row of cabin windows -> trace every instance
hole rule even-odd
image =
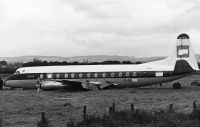
[[[118,78],[123,77],[145,77],[143,76],[148,77],[152,77],[156,76],[156,73],[154,72],[136,72],[138,73],[134,72],[102,72],[96,73],[92,72],[94,73],[57,73],[41,74],[36,73],[34,74],[24,74],[14,75],[9,78],[9,80],[15,80],[32,79],[38,79],[36,78],[40,77],[40,79],[46,78],[51,79],[55,78],[59,79],[66,78],[109,78],[120,77]],[[161,75],[163,76],[172,76],[172,74],[171,72],[167,72],[163,74]]]
[[[66,73],[65,72],[64,77],[63,76],[64,75],[60,76],[62,75],[58,73],[56,74],[51,74],[53,73],[47,74],[47,78],[49,79],[54,78],[60,78],[63,77],[62,78],[75,78],[75,76],[79,78],[84,78],[82,77],[87,78],[92,78],[90,77],[99,78],[97,77],[101,78],[112,77],[110,78],[118,77],[122,77],[124,75],[126,77],[132,76],[136,76],[136,72],[129,72],[123,73],[121,72],[117,73],[111,72],[113,73],[107,73],[103,72],[105,73],[84,73],[86,74],[80,73],[75,73],[77,74],[73,73],[69,73],[71,74]]]

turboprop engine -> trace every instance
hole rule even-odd
[[[61,82],[49,80],[44,80],[46,81],[42,81],[41,86],[42,89],[45,90],[49,90],[60,89],[64,89],[68,87],[69,86]]]

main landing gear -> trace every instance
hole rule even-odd
[[[181,88],[181,84],[178,82],[174,83],[173,84],[173,89],[180,89]]]

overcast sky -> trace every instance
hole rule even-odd
[[[193,48],[196,54],[200,53],[200,0],[117,0],[0,0],[0,56],[13,56],[34,55],[63,56],[98,55],[123,55],[140,57],[153,56],[165,56],[171,54],[170,52],[175,44],[177,36],[181,33],[186,33],[190,36]]]

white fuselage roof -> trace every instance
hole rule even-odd
[[[124,64],[120,65],[81,65],[63,66],[49,66],[31,67],[27,67],[19,68],[17,71],[20,73],[70,73],[83,72],[81,73],[88,72],[119,72],[136,71],[173,71],[174,67],[175,66],[165,65],[161,65],[143,64],[135,65],[131,64],[127,65]]]

